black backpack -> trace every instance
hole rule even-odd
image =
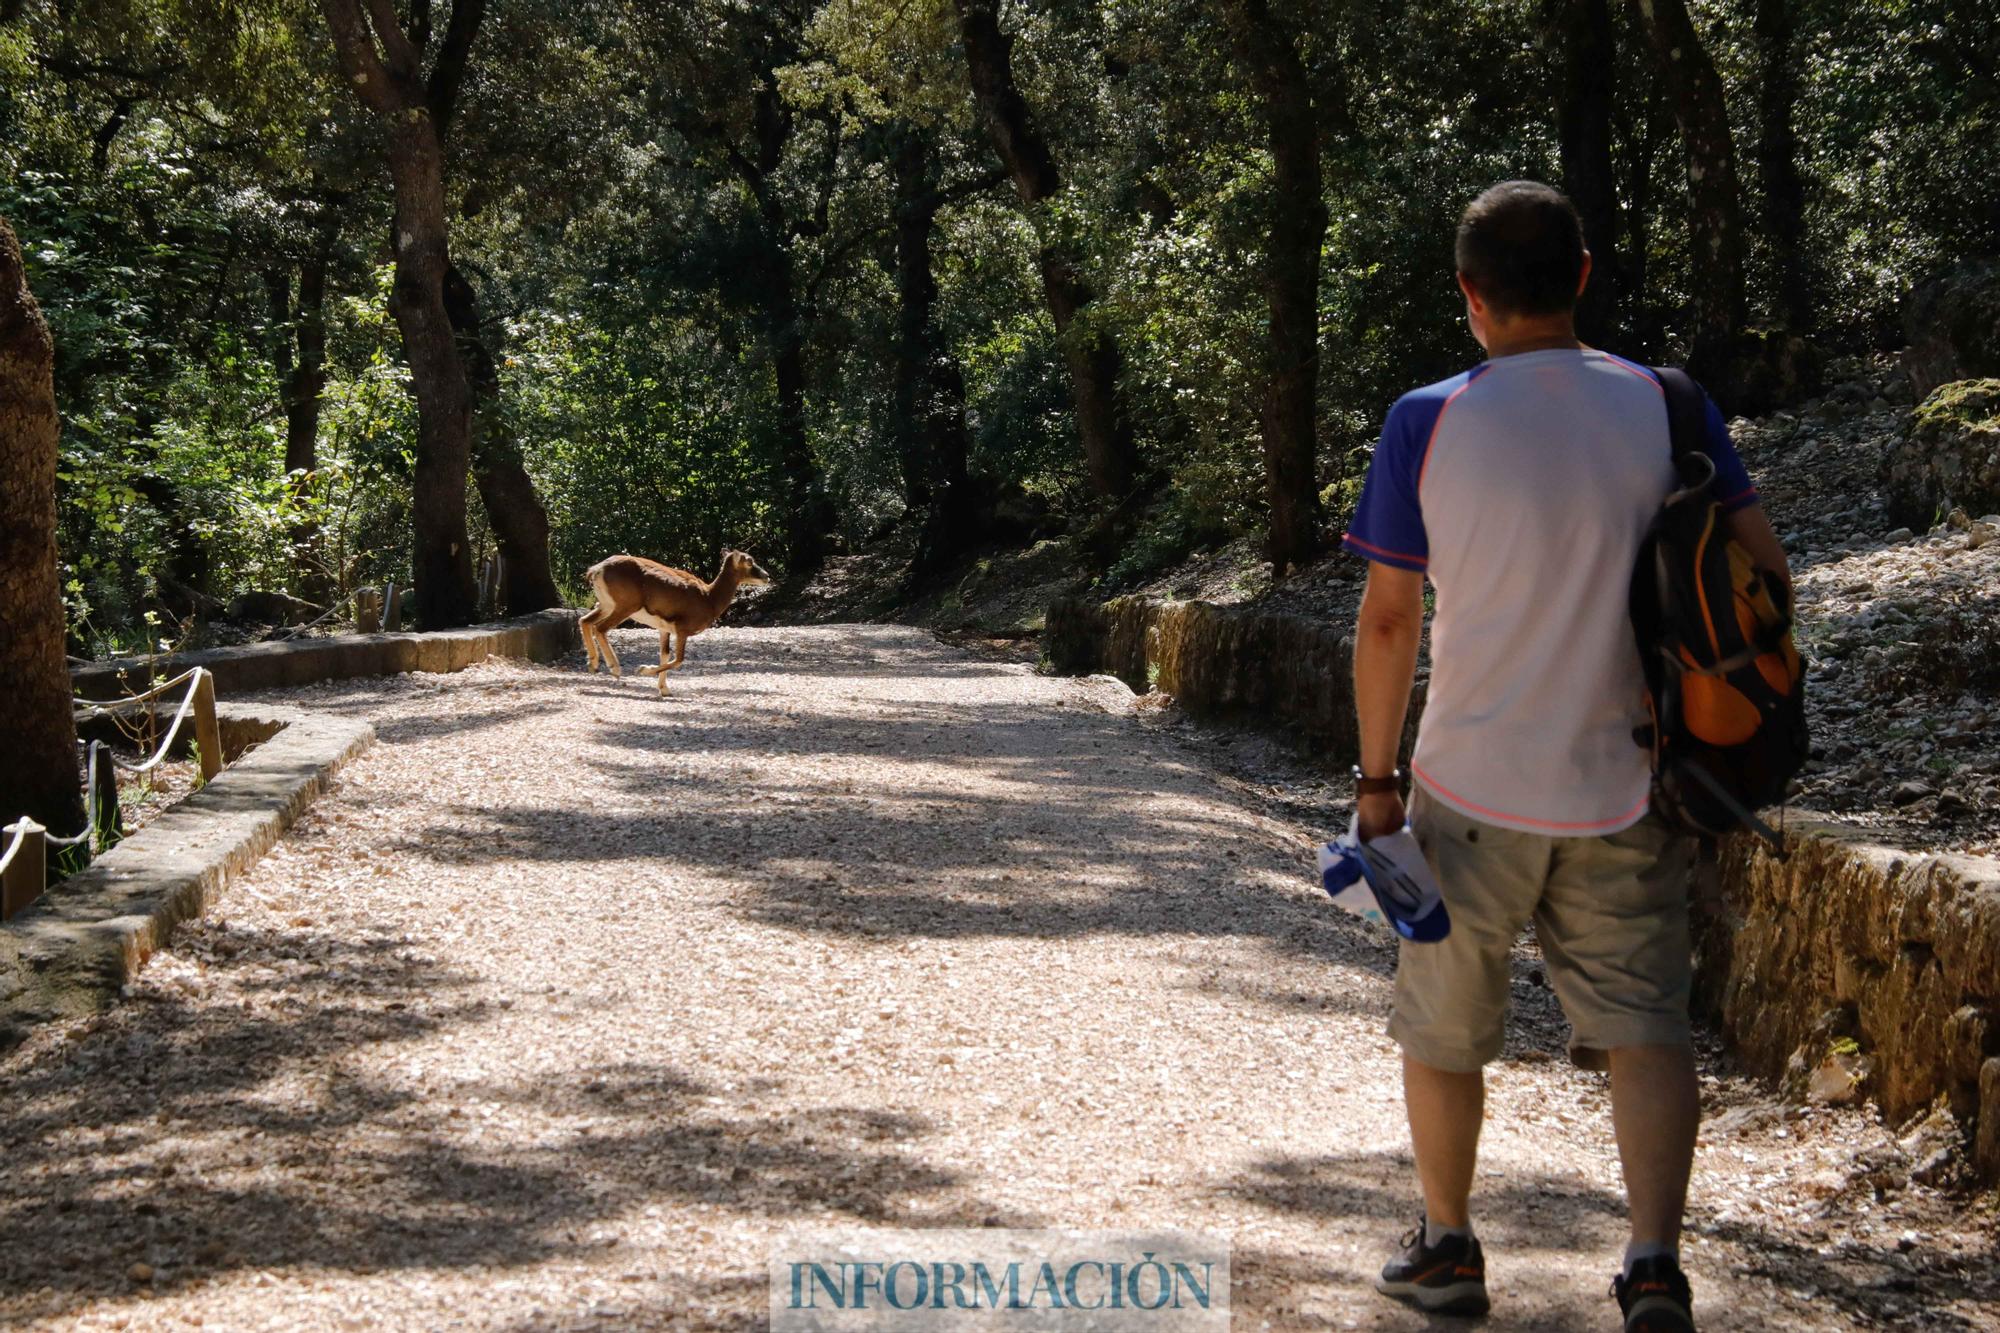
[[[1803,664],[1792,640],[1793,618],[1789,593],[1779,576],[1755,568],[1747,551],[1728,536],[1713,464],[1705,450],[1705,397],[1693,380],[1678,368],[1657,371],[1664,389],[1678,487],[1667,496],[1642,543],[1632,576],[1630,608],[1646,682],[1652,722],[1634,733],[1653,758],[1653,810],[1682,832],[1713,838],[1748,827],[1784,854],[1782,837],[1756,816],[1757,809],[1783,802],[1788,784],[1810,753],[1803,699]]]

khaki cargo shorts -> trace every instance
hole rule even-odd
[[[1626,1045],[1688,1044],[1691,955],[1688,903],[1694,844],[1651,815],[1624,831],[1601,837],[1552,837],[1498,827],[1463,815],[1419,788],[1411,802],[1411,822],[1450,912],[1451,933],[1435,943],[1401,942],[1388,1034],[1419,1062],[1447,1071],[1474,1072],[1499,1055],[1510,992],[1510,950],[1531,918],[1557,995],[1572,1026],[1570,1057],[1583,1068],[1605,1068],[1604,1052]]]

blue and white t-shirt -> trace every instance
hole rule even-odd
[[[1469,817],[1511,828],[1553,835],[1595,836],[1629,827],[1647,812],[1650,762],[1632,734],[1645,720],[1643,683],[1629,615],[1630,578],[1640,541],[1674,480],[1663,391],[1650,370],[1596,350],[1554,349],[1507,356],[1403,396],[1388,414],[1345,545],[1367,559],[1425,573],[1436,590],[1430,645],[1432,673],[1412,764],[1413,778],[1439,800]],[[1743,508],[1758,499],[1717,408],[1708,404],[1708,447],[1726,509]]]

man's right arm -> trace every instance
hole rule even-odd
[[[1364,775],[1384,776],[1396,766],[1400,742],[1409,706],[1422,631],[1424,574],[1377,561],[1371,564],[1357,623],[1354,652],[1354,681],[1360,744],[1359,762]],[[1402,798],[1394,793],[1357,798],[1358,833],[1364,840],[1397,830],[1406,819]]]
[[[1360,743],[1359,763],[1364,776],[1384,777],[1396,767],[1421,638],[1428,543],[1419,494],[1424,454],[1449,395],[1446,384],[1405,396],[1392,407],[1373,455],[1344,545],[1369,561],[1369,573],[1355,633],[1354,674]],[[1406,817],[1401,796],[1392,793],[1357,798],[1358,830],[1365,839],[1400,829]]]

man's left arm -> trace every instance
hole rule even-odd
[[[1792,584],[1787,555],[1782,544],[1761,504],[1754,503],[1726,514],[1729,536],[1740,544],[1751,557],[1756,568],[1772,572],[1780,578],[1789,594]]]
[[[1716,468],[1718,493],[1723,497],[1728,535],[1746,549],[1756,568],[1777,574],[1789,594],[1792,584],[1787,555],[1771,523],[1731,437],[1721,412],[1711,399],[1706,404],[1707,451]]]

